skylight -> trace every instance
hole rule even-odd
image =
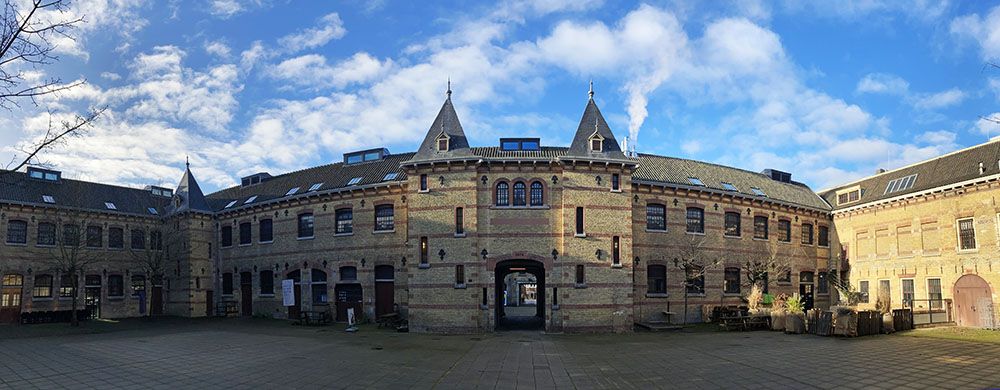
[[[395,180],[397,178],[398,174],[397,172],[393,172],[386,174],[383,179],[383,181]]]
[[[53,204],[55,203],[55,200],[53,196],[49,195],[42,195],[42,198],[43,202]]]
[[[688,181],[692,184],[698,186],[705,186],[705,185],[700,179],[693,177],[688,177]]]
[[[889,182],[884,193],[885,194],[901,191],[908,190],[914,186],[917,174],[906,176],[901,178],[895,179]]]
[[[237,200],[233,200],[224,207],[224,208],[228,208],[232,207],[238,202]]]
[[[253,195],[255,196],[252,196],[245,201],[244,204],[248,204],[253,202],[257,199],[257,195]]]
[[[293,195],[297,193],[299,191],[300,187],[295,187],[290,189],[286,192],[285,196]]]
[[[315,191],[321,188],[324,183],[320,182],[322,183],[317,183],[313,184],[309,187],[308,191]]]
[[[150,214],[154,215],[158,215],[158,212],[155,208],[151,207],[150,207],[146,209]]]
[[[112,210],[117,210],[116,206],[114,203],[110,202],[105,202],[105,205],[107,209]]]
[[[350,181],[346,184],[349,185],[357,185],[362,179],[362,177],[357,177],[350,179]]]
[[[726,190],[731,191],[738,191],[738,190],[733,184],[726,182],[721,182],[722,187]]]
[[[760,189],[756,187],[751,187],[751,191],[754,192],[752,193],[758,196],[767,197],[766,193],[764,192]]]

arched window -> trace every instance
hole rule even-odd
[[[694,207],[688,207],[686,213],[686,231],[689,233],[704,233],[704,210],[700,208]]]
[[[646,205],[646,216],[647,230],[662,231],[666,231],[665,206],[662,204],[651,203]]]
[[[542,206],[544,203],[543,187],[542,183],[538,181],[531,182],[530,191],[530,206]]]
[[[9,220],[8,223],[8,228],[7,243],[23,244],[27,243],[27,222],[19,220]]]
[[[311,287],[313,304],[322,303],[328,303],[327,282],[327,277],[326,272],[318,269],[312,269],[311,274]]]
[[[667,292],[666,287],[666,266],[657,264],[652,264],[647,266],[647,292],[654,294],[664,294]]]
[[[513,188],[513,206],[526,206],[526,187],[524,182],[519,181],[514,183]]]
[[[509,184],[506,182],[499,182],[496,186],[496,206],[509,206]]]

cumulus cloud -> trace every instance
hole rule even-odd
[[[856,93],[886,94],[904,96],[909,93],[909,83],[900,77],[892,74],[878,73],[869,73],[862,78],[858,83],[855,89]]]
[[[1000,55],[1000,6],[994,6],[984,17],[977,14],[971,14],[957,17],[951,21],[949,28],[952,35],[960,39],[972,41],[978,45],[981,55],[984,60],[996,60]]]
[[[231,53],[230,47],[225,43],[221,41],[206,41],[204,47],[206,53],[219,57],[224,58],[224,59],[230,57]]]
[[[297,52],[302,50],[314,48],[322,46],[333,40],[342,38],[347,32],[340,17],[337,13],[331,13],[320,18],[318,25],[295,33],[284,36],[278,39],[279,46],[284,50],[290,52]]]
[[[923,109],[932,110],[944,108],[956,105],[960,103],[965,99],[966,95],[964,92],[956,88],[953,88],[948,90],[936,93],[919,96],[914,102],[914,107],[918,109]]]
[[[285,60],[275,66],[271,76],[277,79],[288,81],[296,85],[307,87],[326,87],[343,88],[349,85],[366,83],[381,77],[392,67],[392,60],[381,61],[367,53],[360,52],[347,59],[335,64],[328,64],[326,57],[316,54],[309,54]]]

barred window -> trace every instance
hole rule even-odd
[[[538,181],[531,182],[530,193],[530,206],[541,206],[544,204],[544,200],[543,187],[542,183]]]
[[[68,224],[63,226],[63,245],[69,247],[75,247],[80,245],[81,238],[80,229],[77,225]]]
[[[976,249],[976,241],[974,223],[974,219],[970,218],[966,219],[958,220],[958,230],[960,250],[969,250]]]
[[[685,290],[687,294],[704,294],[705,290],[704,287],[705,277],[703,268],[695,265],[689,265],[685,267]]]
[[[615,191],[619,191],[620,189],[620,175],[616,173],[612,175],[612,190]]]
[[[509,206],[509,184],[506,182],[500,182],[496,184],[496,206]]]
[[[661,204],[657,204],[647,204],[646,209],[647,230],[666,231],[665,206]]]
[[[578,264],[575,268],[575,282],[577,285],[581,285],[585,284],[585,269],[583,264]]]
[[[375,231],[389,231],[394,230],[394,206],[391,204],[387,204],[383,205],[379,205],[375,207]]]
[[[67,298],[75,296],[75,288],[74,284],[75,280],[75,275],[67,274],[62,274],[60,280],[60,288],[59,295],[60,297]]]
[[[694,207],[688,207],[686,213],[686,231],[690,233],[704,233],[704,210],[700,208]]]
[[[813,225],[805,223],[806,224],[802,224],[801,231],[801,243],[805,245],[813,245]]]
[[[232,239],[233,231],[232,226],[226,225],[221,227],[221,243],[222,247],[228,247],[232,246]],[[136,231],[133,231],[133,242],[135,242],[135,235]]]
[[[306,213],[298,215],[298,238],[310,238],[314,236],[314,217],[312,213]]]
[[[124,248],[124,230],[119,227],[110,227],[108,233],[108,247],[118,249]]]
[[[519,181],[514,183],[513,188],[513,206],[526,206],[526,187],[524,183]]]
[[[724,235],[733,237],[737,237],[741,236],[741,217],[740,213],[736,212],[726,212],[724,219]]]
[[[741,289],[740,278],[740,268],[736,267],[727,267],[724,271],[724,293],[731,294],[736,294],[740,293]]]
[[[353,210],[349,208],[344,208],[336,210],[335,215],[336,224],[335,229],[335,234],[347,234],[353,232]]]
[[[51,275],[44,274],[46,275],[39,275],[35,276],[34,280],[34,284],[32,294],[34,298],[52,298],[53,278]]]
[[[666,266],[654,264],[647,266],[647,292],[655,294],[664,294],[667,292],[666,287]]]
[[[464,228],[464,209],[461,207],[457,207],[455,211],[455,235],[465,235]]]
[[[933,278],[927,280],[928,286],[928,298],[930,301],[930,308],[935,309],[939,309],[943,308],[941,279]]]
[[[768,239],[768,218],[765,216],[754,216],[754,238],[759,239]]]
[[[791,242],[791,222],[787,220],[778,220],[778,240],[782,242]]]
[[[259,232],[259,242],[265,243],[273,241],[273,219],[261,219],[258,226]]]
[[[37,244],[40,245],[56,245],[56,225],[52,223],[44,222],[40,222],[37,227],[38,231]]]
[[[101,226],[87,226],[86,235],[86,246],[90,248],[98,248],[103,247],[103,232]]]
[[[8,228],[7,243],[23,244],[27,243],[27,222],[19,220],[9,220],[8,223]]]
[[[250,222],[244,222],[239,224],[239,245],[251,245],[252,235],[251,231],[252,227]]]

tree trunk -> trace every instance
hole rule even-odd
[[[685,286],[684,297],[684,314],[683,325],[687,325],[688,323],[688,296],[687,289]]]
[[[78,309],[77,311],[79,291],[78,286],[78,279],[74,275],[73,284],[72,310],[71,317],[71,326],[75,327],[79,326]]]

